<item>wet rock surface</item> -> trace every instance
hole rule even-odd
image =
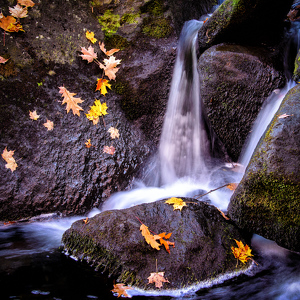
[[[97,268],[108,271],[111,275],[118,276],[118,281],[146,289],[153,289],[154,285],[149,285],[147,279],[152,272],[156,272],[156,259],[159,272],[164,272],[164,276],[168,279],[170,283],[165,283],[163,289],[181,288],[201,281],[215,278],[219,275],[238,270],[248,266],[240,264],[236,268],[236,260],[231,250],[231,246],[237,247],[234,239],[245,241],[236,227],[224,219],[218,210],[213,206],[187,198],[182,199],[187,202],[187,207],[183,207],[182,211],[175,210],[163,200],[148,204],[141,204],[128,209],[105,211],[88,220],[87,224],[81,220],[73,223],[71,227],[63,235],[64,248],[71,254],[81,259],[85,259],[91,264]],[[153,249],[146,242],[140,231],[141,222],[147,226],[152,233],[173,232],[168,241],[175,243],[175,249],[170,245],[170,255],[162,245],[160,250]]]
[[[237,224],[241,228],[258,234],[266,238],[273,240],[283,247],[299,252],[300,248],[300,175],[299,171],[300,143],[299,114],[300,104],[299,100],[300,86],[298,85],[291,89],[284,99],[280,107],[259,143],[251,159],[243,179],[231,198],[228,210],[229,215]]]
[[[198,63],[198,67],[200,78],[200,84],[201,98],[204,103],[208,117],[216,133],[224,144],[230,157],[235,161],[238,159],[242,148],[256,118],[262,104],[272,91],[283,86],[285,82],[285,76],[274,67],[272,53],[261,47],[255,47],[225,44],[221,44],[212,47],[205,51],[200,57]]]

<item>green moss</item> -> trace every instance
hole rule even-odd
[[[125,38],[119,35],[115,34],[113,35],[106,36],[108,35],[106,35],[104,40],[105,44],[108,49],[115,48],[122,50],[130,46],[130,42]]]
[[[121,25],[120,23],[121,19],[120,15],[114,14],[113,14],[111,10],[107,10],[103,15],[98,17],[99,24],[102,26],[102,32],[103,30],[106,36],[110,36],[116,33],[118,29]]]
[[[172,31],[172,27],[170,25],[170,21],[167,19],[163,18],[155,19],[151,18],[147,18],[144,20],[144,24],[145,24],[142,29],[142,32],[147,35],[152,37],[159,38],[163,38],[169,36]]]
[[[141,17],[139,13],[132,14],[128,13],[122,16],[121,21],[122,24],[126,23],[131,24],[137,24],[138,22],[137,18]]]
[[[164,8],[163,1],[161,0],[153,0],[148,2],[141,8],[141,12],[144,13],[149,13],[153,15],[154,16],[162,16],[164,12]]]

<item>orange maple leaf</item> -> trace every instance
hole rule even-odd
[[[87,148],[89,148],[93,146],[94,147],[91,143],[91,142],[89,138],[85,144]]]
[[[155,283],[155,287],[160,288],[161,288],[164,282],[169,283],[169,281],[168,280],[164,278],[164,272],[153,272],[155,273],[150,273],[150,275],[147,279],[150,281],[147,283]]]
[[[245,264],[249,259],[253,259],[249,256],[253,256],[251,253],[252,250],[251,249],[246,243],[245,247],[241,240],[240,242],[236,240],[235,240],[238,246],[238,248],[232,246],[231,249],[235,257],[236,258],[241,261],[241,262]]]
[[[106,54],[104,55],[110,56],[115,53],[119,51],[121,49],[112,49],[108,51],[106,51],[105,46],[103,42],[102,41],[101,45],[99,41],[99,46],[101,50]]]
[[[100,90],[101,94],[105,96],[105,95],[107,92],[106,86],[107,87],[110,89],[111,89],[111,85],[107,79],[105,79],[99,78],[101,79],[97,79],[97,82],[96,91],[99,90]]]
[[[18,0],[17,2],[22,5],[28,7],[32,7],[36,4],[32,1],[30,0]]]
[[[88,217],[84,219],[83,218],[83,222],[86,224],[90,223],[89,222]]]
[[[177,198],[173,197],[169,199],[164,202],[171,205],[173,205],[173,210],[179,209],[181,211],[184,206],[187,206],[185,202],[180,198]]]
[[[149,230],[147,226],[144,224],[143,223],[140,227],[141,232],[145,239],[148,244],[153,248],[160,250],[159,246],[160,247],[161,246],[156,240],[160,239],[161,237],[158,235],[152,235]]]
[[[133,288],[126,286],[124,285],[126,284],[121,283],[119,284],[114,284],[114,289],[110,291],[114,292],[112,293],[117,293],[119,298],[121,296],[127,297],[131,297],[127,294],[126,290],[133,289]]]
[[[167,239],[169,239],[171,237],[172,233],[166,234],[166,232],[164,232],[158,235],[161,237],[159,240],[162,246],[163,245],[165,247],[166,251],[170,254],[170,251],[169,246],[173,246],[173,248],[175,247],[175,243],[173,242],[167,241]]]
[[[36,109],[35,111],[31,112],[30,110],[29,113],[30,119],[35,120],[37,120],[40,116],[41,115],[37,115]]]
[[[24,31],[21,24],[12,16],[3,17],[5,16],[3,16],[0,20],[0,27],[6,31],[9,32],[13,32]]]
[[[64,87],[59,87],[60,91],[58,92],[61,93],[64,98],[62,105],[66,103],[67,103],[66,109],[68,114],[71,108],[72,109],[74,116],[76,113],[79,117],[80,115],[80,110],[84,110],[77,104],[85,101],[79,98],[74,98],[73,96],[77,95],[75,93],[71,93]]]
[[[49,131],[53,130],[54,124],[53,122],[47,119],[46,123],[43,124],[48,130]]]
[[[14,151],[16,150],[7,151],[7,147],[4,148],[6,149],[4,149],[2,154],[1,154],[3,158],[6,161],[7,165],[6,163],[5,167],[11,169],[12,172],[16,170],[17,166],[17,164],[14,158],[13,159]]]
[[[87,60],[89,63],[93,61],[95,59],[97,59],[97,53],[94,52],[94,48],[91,46],[89,46],[87,50],[85,47],[81,47],[81,52],[84,53],[79,56],[81,56],[83,60]]]
[[[237,188],[238,184],[239,183],[230,183],[225,186],[230,190],[234,190],[233,191]]]

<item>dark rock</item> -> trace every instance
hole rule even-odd
[[[216,133],[224,144],[231,158],[235,161],[239,158],[240,152],[256,118],[263,102],[270,94],[275,89],[283,86],[285,79],[283,74],[275,69],[271,52],[261,47],[255,47],[224,44],[220,44],[212,47],[204,52],[199,59],[198,66],[200,77],[200,83],[201,97],[204,104],[210,121]]]
[[[294,0],[280,1],[282,0],[227,0],[216,10],[199,31],[199,46],[200,52],[202,52],[213,45],[219,44],[224,42],[235,43],[243,45],[274,45],[278,44],[282,36],[284,28],[284,21]]]
[[[241,228],[258,234],[264,237],[276,241],[281,247],[300,252],[300,174],[299,170],[300,164],[300,129],[299,125],[300,119],[300,103],[299,99],[300,91],[300,85],[298,85],[290,90],[284,99],[279,109],[258,145],[252,157],[243,179],[231,198],[228,210],[229,215],[237,224]],[[285,118],[278,118],[284,114],[290,115]]]
[[[107,271],[111,275],[117,276],[120,282],[147,289],[154,288],[154,286],[149,285],[147,279],[152,272],[156,272],[156,259],[159,272],[165,272],[165,277],[171,282],[164,284],[163,289],[184,287],[205,280],[210,280],[219,275],[237,270],[235,258],[231,250],[231,246],[236,246],[234,239],[245,241],[238,230],[230,222],[225,220],[216,207],[187,198],[183,201],[188,201],[187,207],[183,207],[182,211],[173,210],[173,206],[165,204],[163,200],[148,204],[143,204],[122,210],[105,211],[90,219],[87,224],[80,220],[72,224],[71,228],[66,231],[63,236],[64,247],[69,253],[81,259],[85,259],[94,266]],[[159,251],[150,247],[146,242],[139,229],[141,225],[140,221],[156,234],[173,232],[168,241],[175,242],[175,248],[170,247],[170,255],[162,246]],[[239,263],[238,269],[248,267]]]

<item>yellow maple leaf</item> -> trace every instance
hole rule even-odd
[[[86,31],[86,38],[92,42],[93,43],[94,43],[98,40],[94,37],[94,32],[92,32]]]
[[[158,235],[152,235],[149,230],[147,226],[144,224],[143,223],[140,227],[141,232],[145,239],[148,244],[153,248],[160,250],[159,246],[160,247],[161,246],[156,240],[160,239],[161,237]]]
[[[92,121],[94,125],[98,123],[99,119],[100,116],[104,116],[104,115],[108,114],[106,111],[108,107],[107,106],[105,102],[102,105],[101,101],[96,99],[94,102],[94,105],[90,107],[90,109],[86,115],[87,118]]]
[[[80,110],[84,110],[77,104],[85,101],[83,99],[73,97],[77,94],[73,93],[71,93],[64,87],[59,87],[59,93],[61,93],[64,98],[62,105],[66,103],[67,105],[66,107],[67,113],[72,109],[74,116],[75,114],[79,116],[80,116]]]
[[[251,253],[252,250],[251,249],[246,243],[245,247],[242,241],[239,241],[235,240],[238,246],[239,247],[233,247],[232,245],[231,249],[235,257],[236,258],[241,261],[241,262],[245,264],[251,257],[249,256],[253,256]]]
[[[100,90],[101,94],[105,96],[105,95],[107,92],[107,88],[111,89],[111,84],[109,84],[109,81],[105,79],[99,78],[101,79],[97,79],[97,82],[96,91],[99,90]]]
[[[114,284],[114,289],[110,291],[114,292],[112,293],[117,293],[119,298],[121,296],[127,297],[131,297],[127,294],[126,290],[133,289],[133,288],[126,286],[124,285],[126,284],[121,283],[119,284]]]
[[[169,281],[168,280],[164,278],[164,272],[154,272],[149,274],[151,275],[147,278],[150,281],[147,283],[155,283],[155,287],[160,288],[161,288],[164,282],[169,283]]]
[[[37,115],[36,109],[35,111],[31,112],[30,110],[29,113],[30,119],[35,120],[37,120],[40,116],[41,115]]]
[[[164,202],[171,205],[173,205],[173,210],[179,209],[181,211],[184,206],[187,206],[185,202],[180,198],[177,198],[173,197],[169,199]]]

